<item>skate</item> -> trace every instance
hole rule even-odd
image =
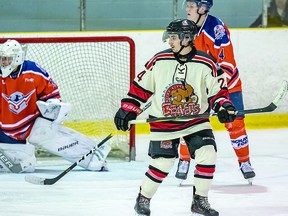
[[[195,215],[204,216],[219,216],[219,212],[211,208],[207,197],[205,197],[198,195],[194,195],[192,204],[191,208],[192,216],[197,216]]]
[[[242,173],[245,179],[247,179],[249,184],[252,185],[252,181],[256,174],[255,173],[253,170],[252,166],[251,165],[250,161],[245,161],[247,162],[242,162],[240,163],[239,161],[239,166]]]
[[[139,193],[137,199],[136,198],[136,203],[134,207],[134,209],[136,213],[136,215],[141,216],[150,216],[151,212],[150,209],[150,199],[145,197]]]
[[[181,160],[180,158],[177,169],[175,176],[177,178],[181,180],[181,182],[184,180],[186,180],[188,175],[190,163],[190,161]],[[181,183],[180,184],[181,186]]]

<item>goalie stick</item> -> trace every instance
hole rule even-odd
[[[280,88],[278,93],[275,98],[268,106],[261,108],[242,110],[236,111],[236,115],[251,114],[261,113],[266,112],[271,112],[275,110],[283,100],[288,90],[288,81],[284,80]],[[202,114],[194,114],[186,116],[159,117],[144,119],[137,120],[133,120],[128,123],[133,124],[137,124],[153,122],[170,121],[184,120],[196,118],[206,118],[211,116],[215,116],[218,114],[216,113],[204,113]]]
[[[68,173],[74,168],[82,161],[86,159],[85,158],[91,154],[93,154],[97,149],[97,148],[101,146],[116,134],[117,131],[115,131],[111,133],[98,144],[97,147],[95,147],[89,151],[89,152],[82,156],[82,158],[75,162],[60,174],[57,176],[53,178],[44,178],[33,175],[26,175],[25,177],[25,181],[26,181],[33,184],[42,185],[52,185],[55,183]]]

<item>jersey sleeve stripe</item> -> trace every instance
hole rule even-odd
[[[214,44],[215,44],[215,39],[214,38],[210,36],[210,34],[203,29],[202,31],[205,35],[206,37],[210,39],[213,43]],[[199,36],[201,33],[201,29],[198,34]],[[214,47],[215,47],[216,46],[214,46]]]
[[[40,112],[37,111],[35,114],[32,114],[28,116],[20,121],[19,121],[14,124],[3,124],[1,121],[1,129],[6,131],[15,130],[18,128],[20,128],[28,124],[30,124],[30,122],[34,120],[36,117],[40,116]]]
[[[154,64],[157,60],[161,59],[165,59],[174,58],[174,54],[172,53],[163,53],[159,54],[153,57],[146,65],[146,69],[148,69],[149,70]]]
[[[28,71],[23,71],[22,74],[33,74],[38,75],[42,77],[46,80],[49,80],[50,78],[51,77],[46,75],[42,72],[30,70],[26,70]]]
[[[225,68],[222,64],[221,67],[224,71],[225,70],[226,73],[233,75],[233,72],[231,68],[226,67]]]
[[[145,89],[138,84],[137,82],[133,81],[133,83],[131,85],[130,89],[128,93],[128,96],[135,98],[139,100],[144,103],[154,94],[152,92],[146,89]]]
[[[210,59],[202,56],[196,55],[195,54],[194,60],[202,62],[207,63],[209,64],[213,72],[214,77],[217,77],[217,68],[215,63]]]
[[[3,130],[3,133],[7,134],[6,135],[14,137],[14,136],[22,133],[27,131],[29,128],[30,126],[31,128],[31,124],[27,124],[29,125],[24,125],[23,127],[13,130],[6,131],[8,130]]]
[[[228,85],[232,82],[239,77],[239,72],[237,68],[236,71],[227,83]]]
[[[17,131],[13,132],[9,132],[3,131],[7,136],[15,137],[19,134],[21,134],[27,132],[27,130],[31,127],[31,123],[30,125],[27,125],[24,129],[23,127],[20,131],[19,128]]]
[[[218,45],[214,44],[214,48],[217,49],[221,49],[221,47],[226,47],[230,46],[230,41],[226,42],[228,43],[221,43],[221,44],[217,46]],[[222,40],[222,42],[223,42],[223,41]]]
[[[234,79],[236,80],[231,83],[229,83],[228,88],[229,90],[235,87],[238,83],[240,80],[240,78],[239,75],[237,79]]]
[[[43,96],[39,99],[45,101],[51,98],[60,98],[60,96],[59,89],[56,90],[49,94]]]

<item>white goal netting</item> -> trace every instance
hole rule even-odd
[[[99,142],[116,129],[113,122],[114,115],[119,108],[121,98],[125,97],[129,88],[131,79],[134,79],[135,57],[135,49],[133,40],[127,37],[119,36],[108,36],[106,37],[77,37],[29,38],[16,38],[20,43],[27,46],[26,60],[30,60],[34,61],[47,71],[55,82],[59,87],[61,96],[64,102],[68,102],[72,104],[72,110],[67,119],[65,120],[64,125],[74,129],[94,139]],[[117,134],[110,141],[113,150],[110,155],[121,158],[128,158],[130,153],[130,145],[133,145],[134,134],[126,133]],[[2,39],[1,44],[8,39]],[[38,154],[44,154],[39,149]]]

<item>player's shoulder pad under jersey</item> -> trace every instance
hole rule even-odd
[[[145,64],[145,68],[148,70],[154,65],[156,61],[164,60],[168,60],[171,59],[171,60],[175,59],[174,54],[171,49],[167,49],[162,51],[156,54]]]
[[[213,58],[206,53],[199,50],[198,49],[193,59],[192,60],[192,61],[204,64],[209,67],[212,71],[213,76],[219,76],[218,71],[220,67],[219,66]],[[220,70],[219,72],[221,72]]]
[[[39,65],[35,62],[27,60],[26,59],[23,63],[21,73],[25,74],[26,73],[32,73],[36,75],[39,75],[47,79],[49,78],[49,74]]]
[[[221,45],[217,43],[228,43],[229,41],[228,33],[227,30],[227,26],[218,18],[211,15],[208,15],[208,16],[202,29],[202,31],[205,31],[209,36],[209,37],[213,38],[215,45]]]

